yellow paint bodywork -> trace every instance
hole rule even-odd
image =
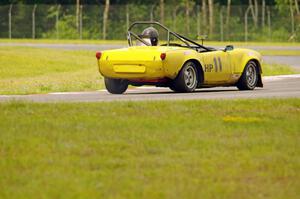
[[[199,68],[203,73],[204,85],[224,85],[233,84],[238,81],[246,65],[251,59],[261,63],[261,55],[255,51],[247,49],[236,49],[228,51],[219,50],[207,52],[198,52],[192,49],[180,47],[156,46],[133,46],[127,48],[103,51],[101,57],[98,61],[99,71],[103,76],[111,78],[118,78],[132,80],[136,79],[149,80],[165,78],[173,79],[177,76],[185,62],[190,60],[196,62]],[[161,53],[166,53],[166,58],[162,61],[160,57]]]

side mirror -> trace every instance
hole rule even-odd
[[[234,50],[234,46],[232,45],[227,45],[224,50],[224,52]]]

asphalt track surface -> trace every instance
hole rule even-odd
[[[175,93],[167,88],[143,87],[128,89],[124,95],[115,95],[109,94],[106,90],[87,92],[76,92],[54,93],[45,94],[23,95],[0,95],[0,102],[3,101],[20,100],[38,102],[82,102],[105,101],[117,101],[156,100],[177,100],[200,99],[225,99],[248,98],[271,98],[275,97],[280,98],[286,98],[291,97],[300,98],[300,75],[293,75],[289,76],[265,77],[263,81],[264,83],[264,88],[257,88],[253,91],[239,91],[234,87],[222,87],[199,89],[193,93]],[[43,44],[21,43],[0,43],[0,46],[19,46],[28,47],[47,48],[71,50],[102,50],[122,48],[127,46],[124,44]],[[269,63],[286,64],[300,69],[300,56],[264,56],[264,62]],[[238,46],[258,50],[300,50],[300,46]],[[222,48],[222,46],[213,46],[216,48]]]
[[[263,56],[263,61],[270,64],[277,64],[288,65],[297,69],[300,70],[300,56]]]
[[[300,98],[300,75],[286,75],[282,76],[264,77],[263,81],[264,83],[264,88],[257,88],[252,91],[240,91],[234,87],[222,87],[199,89],[192,93],[175,93],[167,88],[141,87],[128,89],[125,94],[117,95],[110,94],[105,90],[86,92],[67,92],[43,94],[25,95],[0,95],[0,102],[15,101],[48,102],[87,102],[110,101],[139,101],[144,100],[148,101],[161,100],[180,100],[203,99],[242,99],[265,98]]]
[[[111,49],[113,49],[124,48],[128,46],[125,44],[48,44],[22,43],[0,43],[0,46],[19,46],[26,47],[47,48],[53,49],[74,50],[88,50],[99,51]],[[300,56],[263,56],[263,60],[267,63],[272,64],[281,64],[288,65],[294,67],[299,71],[300,71]],[[255,50],[291,50],[295,51],[299,50],[300,52],[300,46],[238,46],[236,47],[243,48],[247,48]],[[223,48],[225,47],[223,46],[213,46],[213,47],[218,49]]]

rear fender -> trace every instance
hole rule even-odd
[[[193,61],[198,67],[198,72],[203,72],[202,64],[197,52],[193,50],[189,50],[183,49],[184,50],[179,50],[175,51],[167,52],[167,57],[165,61],[164,59],[164,66],[165,74],[168,78],[173,79],[175,79],[181,70],[184,64],[188,61]]]

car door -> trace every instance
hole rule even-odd
[[[229,79],[232,72],[229,52],[219,50],[217,51],[205,52],[204,51],[203,56],[205,79],[205,83],[218,83],[227,82]]]

